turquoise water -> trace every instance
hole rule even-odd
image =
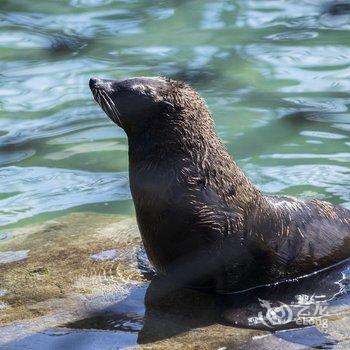
[[[334,15],[327,2],[315,0],[262,1],[243,0],[191,1],[80,0],[42,1],[1,0],[0,10],[0,226],[4,229],[8,227],[46,220],[69,212],[82,211],[134,214],[128,186],[127,140],[123,132],[110,122],[93,100],[88,85],[89,76],[119,78],[143,75],[164,75],[189,82],[204,96],[215,118],[216,125],[230,152],[257,186],[268,193],[315,197],[350,207],[350,112],[350,14]]]

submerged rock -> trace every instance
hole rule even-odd
[[[12,240],[0,241],[0,287],[8,292],[1,297],[1,301],[6,303],[10,306],[5,312],[0,312],[0,324],[35,317],[62,309],[69,309],[74,304],[80,305],[82,300],[98,298],[100,304],[102,298],[117,301],[124,297],[131,285],[142,283],[144,279],[142,273],[137,270],[136,252],[140,245],[140,239],[135,222],[130,218],[90,214],[72,214],[55,221],[51,221],[43,225],[24,228],[14,230]],[[98,251],[111,251],[115,249],[121,249],[124,253],[116,262],[105,259],[95,260],[90,258]],[[87,304],[89,309],[97,306],[92,302]]]
[[[81,37],[63,34],[55,34],[57,35],[52,35],[50,38],[50,50],[52,54],[76,53],[84,48],[88,45],[88,39]]]

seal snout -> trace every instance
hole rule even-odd
[[[93,78],[90,78],[89,82],[89,86],[91,90],[98,88],[98,87],[102,81],[101,80],[101,79],[95,77],[91,77]]]

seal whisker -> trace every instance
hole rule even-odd
[[[100,94],[99,90],[96,89],[95,91],[96,95],[94,96],[96,101],[97,101],[98,104],[102,107],[100,98]]]
[[[108,110],[112,115],[113,118],[112,118],[115,122],[119,123],[120,126],[122,126],[122,123],[120,119],[120,114],[116,106],[110,97],[106,94],[101,91],[100,90],[100,94],[104,103],[104,104],[108,109]],[[100,104],[103,108],[103,104],[100,103]]]
[[[106,104],[113,117],[114,121],[118,121],[120,125],[122,125],[121,122],[120,118],[119,120],[119,115],[114,105],[106,96],[102,95],[102,98],[103,100]]]

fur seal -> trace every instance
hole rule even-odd
[[[187,84],[169,79],[141,77],[124,80],[106,80],[91,78],[89,84],[95,99],[113,122],[124,129],[128,137],[130,185],[136,211],[137,220],[146,252],[152,264],[159,274],[168,276],[183,284],[198,287],[212,288],[219,292],[227,292],[243,290],[257,286],[298,277],[330,266],[350,257],[350,209],[316,200],[301,200],[293,197],[263,195],[248,179],[232,159],[215,131],[213,120],[203,99]]]

